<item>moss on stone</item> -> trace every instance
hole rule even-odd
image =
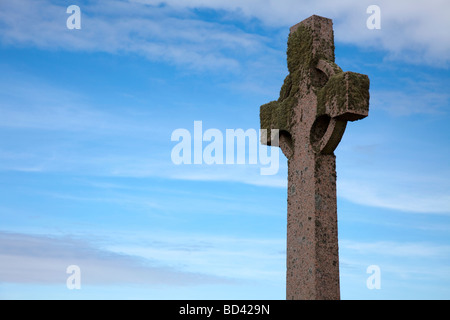
[[[290,95],[292,88],[292,79],[290,73],[285,79],[280,91],[280,96],[278,100],[279,101],[281,101],[288,98]]]
[[[339,110],[343,109],[347,101],[345,79],[345,73],[341,72],[331,77],[325,86],[317,92],[317,112],[318,116],[326,114],[326,103],[336,100],[337,108]]]
[[[327,104],[334,104],[337,114],[342,114],[346,112],[363,113],[368,110],[369,94],[369,78],[365,75],[352,72],[347,72],[343,73],[342,71],[332,76],[324,87],[317,92],[317,111],[319,116],[327,112],[326,107]],[[355,120],[360,117],[355,116]]]
[[[328,60],[324,59],[322,60],[324,60],[331,66],[334,72],[334,74],[338,74],[343,73],[343,70],[333,61]]]
[[[288,69],[291,75],[295,75],[301,68],[315,66],[316,62],[314,60],[312,51],[313,39],[313,34],[312,30],[308,27],[300,25],[294,33],[290,34],[288,39],[287,58]]]
[[[297,100],[293,97],[289,97],[280,102],[278,101],[273,101],[261,106],[260,111],[260,117],[261,129],[268,129],[268,136],[270,136],[270,129],[278,129],[281,131],[285,131],[290,132],[291,125],[290,120],[292,116],[293,107]]]
[[[289,36],[287,50],[287,62],[289,74],[285,79],[280,91],[280,95],[278,100],[261,106],[260,115],[261,129],[268,129],[268,136],[270,136],[270,129],[277,129],[284,131],[290,132],[293,124],[294,107],[296,106],[300,93],[300,84],[305,72],[316,63],[313,58],[312,49],[313,36],[310,28],[304,26],[300,26],[297,30]]]
[[[367,75],[351,72],[348,73],[349,86],[348,91],[349,89],[349,102],[354,110],[360,112],[364,112],[368,111],[370,95],[369,93],[370,85],[370,81]]]
[[[304,83],[306,90],[319,90],[311,80],[317,73],[316,67],[320,59],[326,59],[332,66],[335,73],[342,73],[342,71],[334,62],[334,47],[333,38],[330,40],[321,39],[315,55],[313,52],[313,47],[314,35],[312,30],[309,26],[301,25],[295,31],[289,35],[287,46],[287,63],[289,74],[285,79],[280,91],[279,99],[261,106],[260,115],[261,129],[268,129],[268,137],[270,137],[270,130],[273,129],[290,132],[295,120],[294,113],[294,107],[296,107],[301,94],[300,89],[301,82],[305,79],[309,79]],[[330,53],[331,49],[332,54],[327,57],[321,53],[326,52]],[[328,98],[322,92],[322,99]],[[322,103],[323,108],[324,110],[324,103]]]

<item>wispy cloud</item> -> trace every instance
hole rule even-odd
[[[422,87],[415,90],[409,90],[397,91],[387,90],[373,91],[371,94],[371,108],[379,108],[394,116],[406,116],[418,114],[439,115],[443,115],[448,111],[448,107],[450,104],[450,95],[446,92],[436,92],[433,90],[427,90]]]
[[[400,60],[415,63],[424,63],[439,67],[449,67],[450,41],[447,35],[450,24],[446,14],[450,9],[446,0],[434,0],[432,5],[425,1],[410,2],[405,0],[397,1],[378,0],[377,5],[381,8],[382,30],[370,30],[366,28],[367,7],[373,3],[369,1],[296,1],[292,0],[274,1],[209,1],[191,0],[187,1],[169,0],[111,1],[105,3],[98,2],[82,4],[82,29],[72,32],[65,27],[66,8],[44,0],[31,1],[17,0],[0,3],[1,41],[5,44],[31,45],[49,49],[60,48],[71,50],[97,51],[115,53],[128,52],[141,54],[153,60],[185,65],[197,68],[237,70],[241,65],[232,52],[268,52],[267,39],[255,33],[249,33],[224,23],[231,16],[239,18],[257,18],[268,26],[288,27],[313,14],[323,15],[334,19],[336,40],[362,47],[369,47],[386,50],[388,59]],[[208,22],[197,19],[192,9],[211,9],[229,13],[222,21]]]
[[[15,233],[0,232],[0,281],[7,283],[58,283],[64,285],[68,276],[65,269],[70,265],[77,265],[81,268],[82,278],[82,283],[89,285],[100,284],[116,284],[120,283],[150,285],[160,284],[169,285],[180,285],[214,283],[225,283],[231,280],[215,276],[182,271],[162,265],[158,260],[145,259],[129,255],[116,253],[96,247],[85,241],[69,237],[21,234]]]
[[[360,242],[343,240],[339,242],[342,249],[365,254],[370,255],[395,256],[395,257],[424,258],[450,258],[450,246],[430,243],[420,243],[414,242],[410,243],[406,242],[378,241],[380,242]]]
[[[428,182],[426,185],[418,178],[415,183],[408,179],[396,180],[388,179],[384,180],[380,179],[365,179],[361,177],[359,180],[352,179],[343,179],[338,182],[338,196],[349,201],[362,205],[414,213],[423,213],[446,214],[450,214],[450,197],[446,180],[435,183]]]
[[[212,181],[235,182],[258,186],[281,188],[285,188],[287,185],[286,163],[280,165],[280,172],[272,176],[264,176],[260,174],[262,165],[204,165],[200,166],[190,165],[171,166],[171,170],[167,172],[167,177],[174,179],[196,181]]]
[[[176,180],[235,182],[268,187],[286,187],[286,159],[280,154],[280,172],[274,176],[261,176],[261,168],[269,165],[174,165],[170,159],[171,150],[177,143],[170,141],[171,126],[166,124],[170,119],[158,118],[157,111],[145,112],[136,107],[102,109],[89,101],[89,97],[73,91],[68,91],[57,86],[45,83],[26,74],[22,75],[13,72],[14,76],[9,80],[0,78],[0,111],[3,115],[0,119],[0,129],[24,133],[32,139],[38,137],[46,143],[34,144],[28,138],[24,141],[18,139],[14,145],[9,145],[5,139],[0,149],[1,160],[0,170],[11,170],[25,172],[82,172],[87,175],[91,174],[118,177],[158,177]]]
[[[334,19],[335,25],[335,37],[340,41],[364,47],[382,48],[388,52],[388,58],[416,63],[424,63],[440,67],[449,65],[450,59],[450,41],[446,31],[450,28],[450,24],[446,14],[450,9],[450,5],[446,0],[422,1],[416,1],[412,3],[406,0],[394,1],[380,0],[375,3],[381,8],[382,25],[381,30],[369,30],[366,26],[366,21],[369,16],[366,12],[368,6],[374,4],[373,1],[360,1],[348,0],[336,2],[331,0],[313,1],[284,0],[276,1],[267,0],[261,1],[253,0],[249,1],[219,0],[214,1],[198,0],[181,1],[177,0],[139,0],[134,2],[145,3],[154,5],[163,3],[176,8],[204,8],[231,11],[238,16],[249,17],[256,17],[268,25],[277,26],[290,26],[313,14],[317,14]]]
[[[132,107],[123,108],[112,112],[94,106],[87,96],[72,90],[64,89],[60,86],[49,84],[28,74],[22,74],[13,70],[7,69],[9,76],[6,80],[6,74],[0,75],[0,111],[2,115],[0,122],[0,127],[19,129],[37,129],[43,131],[73,132],[91,134],[111,134],[122,135],[145,134],[149,136],[159,129],[148,125],[148,119],[144,119],[144,113],[134,114]],[[149,113],[145,116],[150,117]]]
[[[115,54],[128,53],[138,54],[153,60],[182,65],[198,69],[225,69],[232,72],[240,68],[240,64],[232,52],[245,52],[252,53],[260,51],[268,40],[259,35],[247,33],[233,26],[212,22],[203,21],[188,13],[173,12],[163,8],[122,1],[97,2],[81,5],[82,15],[82,30],[67,30],[65,22],[68,16],[65,12],[66,7],[57,5],[45,0],[34,1],[32,2],[20,0],[1,4],[0,21],[2,34],[0,38],[4,44],[21,45],[29,45],[49,50],[60,48],[65,50],[106,52]]]
[[[241,279],[246,281],[255,280],[271,282],[277,282],[284,279],[285,249],[285,239],[235,237],[231,236],[214,236],[202,234],[154,234],[144,236],[141,243],[125,243],[112,245],[107,248],[118,253],[124,253],[144,257],[152,260],[158,259],[168,265],[183,269],[191,272],[219,276],[225,276],[235,279]]]
[[[371,265],[376,265],[380,267],[381,273],[382,290],[385,297],[389,297],[390,294],[394,294],[398,287],[407,287],[418,296],[424,296],[426,300],[433,296],[441,297],[448,295],[448,292],[443,292],[437,293],[432,291],[433,284],[442,283],[448,283],[449,279],[450,271],[448,264],[450,257],[450,247],[446,244],[427,242],[418,242],[382,241],[366,242],[351,240],[340,240],[341,276],[344,283],[349,283],[354,282],[352,286],[356,286],[365,285],[368,275],[366,272],[367,267]],[[402,290],[402,296],[407,296],[407,293]],[[350,288],[345,286],[344,290]]]

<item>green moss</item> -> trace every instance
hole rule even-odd
[[[277,129],[284,131],[290,132],[295,120],[294,113],[294,107],[296,107],[301,94],[300,89],[300,85],[304,79],[310,79],[317,74],[316,66],[320,59],[325,59],[326,57],[320,54],[313,54],[313,44],[314,36],[311,28],[301,25],[289,36],[287,46],[287,63],[289,74],[285,79],[280,91],[280,95],[278,100],[261,106],[260,113],[261,129],[268,129],[268,135],[270,135],[270,129]],[[331,57],[332,61],[329,61],[336,73],[342,73],[342,71],[334,62],[334,44],[332,38],[331,41],[325,40],[320,40],[320,47],[316,52],[330,52],[330,46],[333,53]],[[310,80],[305,83],[307,90],[315,89],[314,84]]]
[[[338,74],[343,72],[343,70],[333,61],[328,60],[324,59],[322,60],[324,60],[330,65],[331,65],[334,72],[334,74]]]
[[[342,70],[331,77],[325,86],[317,92],[317,102],[318,116],[326,113],[326,107],[327,103],[335,103],[336,111],[338,114],[351,111],[354,112],[363,112],[368,109],[369,95],[369,87],[370,85],[369,78],[365,75],[352,72],[347,72],[343,73]]]
[[[313,58],[312,51],[312,45],[313,37],[311,29],[301,25],[296,31],[289,36],[287,50],[287,61],[289,74],[285,79],[280,91],[279,99],[264,105],[260,107],[260,115],[261,129],[268,129],[268,135],[270,135],[270,129],[275,128],[280,130],[290,132],[293,122],[294,108],[297,104],[298,99],[300,95],[299,89],[301,81],[308,69],[316,63]]]
[[[348,73],[349,87],[349,101],[355,111],[364,111],[368,110],[368,105],[370,97],[369,95],[370,83],[369,79],[367,75],[351,72]]]
[[[288,41],[287,55],[287,59],[288,69],[291,75],[296,75],[301,68],[307,68],[313,66],[318,63],[314,59],[312,51],[313,39],[313,35],[312,30],[308,27],[303,26],[299,26],[297,30],[289,36]]]
[[[337,105],[338,110],[343,109],[347,100],[346,92],[345,73],[341,72],[332,76],[324,87],[317,92],[317,112],[318,116],[326,114],[326,103],[336,99]]]
[[[290,95],[292,88],[292,79],[290,75],[288,75],[285,79],[282,87],[280,91],[280,96],[278,100],[279,101],[281,101],[287,99]]]
[[[260,121],[262,129],[268,129],[268,137],[270,134],[270,129],[278,129],[281,131],[285,131],[290,132],[291,125],[290,120],[292,117],[293,107],[296,102],[295,97],[288,97],[280,102],[278,101],[273,101],[261,106],[260,111]]]

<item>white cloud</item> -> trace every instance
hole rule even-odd
[[[430,182],[424,183],[418,177],[414,183],[410,179],[394,180],[396,179],[364,178],[362,174],[359,179],[343,179],[338,181],[338,196],[354,203],[362,205],[389,209],[415,213],[425,213],[446,214],[450,214],[450,196],[448,193],[447,181],[443,180],[435,184]]]
[[[416,114],[443,115],[447,111],[446,109],[450,103],[450,95],[445,92],[435,92],[435,90],[426,89],[422,87],[412,90],[410,89],[402,91],[393,91],[383,90],[371,92],[371,109],[379,108],[394,116],[407,116]],[[417,86],[416,83],[413,87]]]
[[[339,241],[341,270],[341,276],[345,282],[347,282],[358,279],[360,284],[356,283],[350,285],[354,287],[365,283],[368,276],[366,272],[368,266],[373,265],[379,266],[381,270],[381,277],[386,296],[395,290],[396,287],[406,285],[411,287],[412,292],[417,291],[416,285],[429,292],[431,283],[445,283],[449,281],[449,274],[448,260],[450,257],[450,246],[444,244],[428,242],[410,242],[386,241],[364,242],[344,239]],[[420,290],[413,295],[420,296],[424,293]],[[412,283],[401,283],[406,280],[413,281]],[[442,296],[443,292],[436,296]],[[401,293],[404,297],[405,292]]]
[[[200,69],[225,69],[234,72],[243,66],[236,54],[244,53],[247,57],[263,56],[253,65],[269,69],[267,53],[272,54],[267,38],[216,22],[199,21],[187,8],[209,8],[227,10],[233,18],[256,17],[268,25],[287,27],[315,13],[335,19],[336,40],[365,47],[376,46],[389,51],[389,58],[440,66],[448,64],[450,58],[449,21],[445,15],[448,10],[449,2],[437,1],[434,6],[427,2],[379,1],[383,19],[381,32],[365,29],[365,1],[208,1],[204,0],[164,1],[170,6],[158,8],[118,1],[83,6],[83,28],[79,34],[65,29],[66,9],[41,0],[30,2],[17,0],[0,2],[0,40],[4,45],[36,46],[40,48],[139,54],[156,61],[164,61]],[[284,276],[279,264],[285,260],[274,250],[282,246],[279,240],[229,239],[206,238],[201,241],[187,238],[166,239],[158,245],[148,246],[120,244],[103,250],[73,239],[0,233],[0,280],[65,283],[67,264],[80,264],[87,273],[87,282],[108,283],[113,278],[123,282],[152,284],[162,280],[175,284],[196,282],[199,278],[207,283],[224,280],[216,277],[203,276],[196,273],[223,274],[244,278],[263,279],[274,276]],[[286,189],[285,165],[277,176],[262,177],[257,166],[173,166],[168,157],[158,161],[157,156],[109,154],[74,152],[72,148],[54,146],[53,155],[44,148],[35,154],[32,150],[0,151],[3,166],[21,171],[74,171],[97,175],[143,177],[159,177],[183,180],[208,181],[228,181]],[[100,133],[143,133],[149,129],[146,119],[103,112],[82,103],[73,108],[73,101],[81,102],[82,97],[40,85],[32,92],[29,85],[25,90],[10,91],[26,84],[12,86],[2,83],[2,90],[12,96],[14,104],[0,106],[1,113],[0,126],[10,128],[86,132],[94,138]],[[380,179],[379,172],[372,176],[355,173],[337,181],[339,196],[358,204],[409,212],[450,214],[449,186],[444,176],[436,181],[423,181],[419,176],[408,179],[385,173],[388,179]],[[388,110],[394,114],[439,113],[441,106],[448,103],[449,95],[421,91],[410,96],[404,93],[382,92],[379,106],[387,108],[394,101],[401,102]],[[343,247],[353,251],[423,258],[449,256],[449,247],[423,243],[344,243]],[[155,205],[136,197],[108,198],[73,196],[68,200],[83,201],[109,201]],[[175,265],[180,268],[169,268],[156,264],[144,265],[138,256],[165,265]],[[247,83],[254,86],[251,77]],[[263,250],[270,247],[270,254]],[[180,271],[182,267],[191,272]]]
[[[239,62],[233,57],[233,52],[256,52],[262,48],[267,40],[260,36],[246,33],[237,28],[213,22],[202,21],[183,14],[179,17],[172,16],[168,10],[120,1],[111,1],[107,4],[99,3],[81,5],[82,19],[82,30],[67,30],[65,22],[68,16],[65,12],[65,7],[52,4],[48,1],[42,0],[30,2],[19,0],[1,3],[0,18],[1,41],[6,44],[21,45],[30,45],[45,49],[61,48],[66,50],[87,51],[96,51],[112,53],[137,53],[152,60],[183,65],[197,69],[226,69],[232,72],[240,68]]]
[[[169,178],[174,179],[197,181],[214,181],[235,182],[259,186],[282,188],[287,187],[287,182],[286,165],[281,163],[281,169],[276,175],[268,176],[264,176],[260,174],[262,165],[204,165],[200,166],[196,165],[182,165],[178,166],[172,165],[170,169],[167,173]],[[280,161],[284,161],[281,158]]]
[[[59,283],[64,286],[67,278],[66,269],[69,265],[78,265],[81,269],[82,283],[89,285],[100,284],[116,284],[121,283],[151,285],[157,284],[170,285],[178,285],[216,283],[225,283],[230,281],[225,278],[202,274],[182,271],[162,265],[157,259],[152,260],[144,259],[134,256],[116,253],[106,250],[97,248],[85,241],[59,236],[58,237],[0,232],[0,282],[9,283]]]
[[[369,16],[366,12],[368,6],[374,4],[373,1],[362,1],[348,0],[342,1],[324,0],[320,1],[278,0],[252,0],[248,1],[220,0],[211,1],[205,0],[139,0],[140,3],[159,4],[164,3],[177,8],[208,8],[232,11],[243,16],[256,17],[268,25],[279,26],[289,26],[297,23],[313,14],[325,16],[334,20],[336,40],[360,46],[386,50],[390,59],[400,60],[417,63],[424,63],[440,67],[448,67],[450,60],[450,40],[448,33],[450,22],[448,15],[450,4],[447,0],[415,1],[400,0],[396,1],[381,0],[375,1],[381,10],[381,30],[369,30],[366,26],[366,21]]]
[[[366,9],[373,2],[349,0],[344,1],[252,0],[247,1],[219,0],[214,1],[198,0],[166,0],[110,1],[106,3],[94,3],[82,5],[82,29],[74,31],[66,29],[65,22],[67,15],[64,7],[55,5],[45,0],[31,1],[16,0],[0,3],[1,41],[8,44],[32,45],[49,49],[58,48],[116,53],[129,52],[141,54],[150,59],[200,68],[236,70],[241,66],[235,56],[236,52],[263,52],[267,55],[269,40],[255,34],[248,33],[224,23],[231,16],[236,19],[256,18],[270,26],[286,28],[314,14],[325,16],[334,19],[336,40],[360,46],[386,50],[390,59],[448,67],[450,60],[450,40],[446,33],[450,28],[450,21],[447,16],[450,9],[450,2],[442,0],[412,2],[405,0],[394,1],[380,0],[376,4],[381,8],[382,30],[369,30],[366,26],[367,14]],[[195,8],[224,10],[224,21],[208,22],[199,20],[191,10]],[[167,4],[162,7],[158,4]]]

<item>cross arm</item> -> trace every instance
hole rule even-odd
[[[260,119],[261,129],[267,130],[267,141],[263,141],[261,142],[270,146],[272,145],[271,136],[271,129],[279,129],[280,133],[285,132],[290,133],[290,125],[291,109],[289,106],[292,104],[285,100],[283,101],[273,101],[263,105],[260,108]]]
[[[326,114],[337,120],[350,121],[360,120],[368,116],[369,106],[369,89],[370,83],[367,75],[351,72],[338,72],[330,77],[326,85],[317,92],[317,108],[318,116]]]

